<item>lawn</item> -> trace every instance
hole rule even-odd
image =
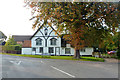
[[[95,61],[104,62],[104,59],[102,58],[88,57],[83,57],[82,55],[81,59],[73,59],[73,56],[48,56],[34,55],[28,55],[16,54],[4,53],[0,53],[6,55],[20,56],[27,57],[38,58],[51,59],[56,59],[69,60],[73,60],[86,61]]]

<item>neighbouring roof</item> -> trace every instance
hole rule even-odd
[[[31,48],[31,40],[25,40],[22,46],[24,48]]]
[[[12,35],[12,39],[13,37],[15,41],[19,41],[30,40],[30,39],[32,35]]]

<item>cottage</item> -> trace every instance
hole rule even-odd
[[[46,53],[52,55],[74,55],[74,48],[72,48],[70,44],[66,43],[66,41],[61,37],[59,37],[59,34],[56,34],[54,28],[52,27],[48,27],[48,25],[46,25],[42,28],[40,27],[28,40],[24,40],[23,43],[22,54],[26,54],[37,55],[41,55]],[[89,56],[87,55],[91,56],[93,51],[93,48],[86,47],[80,50],[80,55],[85,55]]]
[[[1,30],[0,32],[0,46],[3,45],[5,45],[6,42],[5,41],[7,37]]]

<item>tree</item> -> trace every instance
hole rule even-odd
[[[10,45],[16,45],[17,44],[15,40],[14,41],[14,37],[13,39],[10,35],[9,38],[6,43],[5,46]]]
[[[116,41],[115,44],[117,47],[117,55],[119,59],[120,57],[120,31],[116,33],[118,34],[115,35],[115,39],[114,40]]]
[[[33,23],[33,28],[41,26],[42,24],[46,24],[47,22],[50,26],[52,25],[56,25],[57,27],[57,31],[61,34],[63,34],[63,30],[65,33],[69,33],[64,38],[69,40],[69,44],[70,42],[73,47],[74,45],[75,51],[74,57],[77,58],[79,58],[79,50],[85,46],[85,41],[89,41],[86,43],[89,44],[90,47],[92,44],[89,40],[91,38],[87,39],[87,37],[87,36],[91,35],[91,36],[95,36],[90,40],[93,42],[97,39],[97,40],[98,44],[102,43],[104,37],[106,36],[107,32],[113,32],[115,31],[115,27],[118,27],[119,20],[118,15],[120,14],[117,7],[118,7],[118,3],[109,3],[99,2],[101,3],[95,2],[68,2],[70,3],[64,2],[58,2],[54,3],[50,2],[44,3],[46,2],[32,2],[28,0],[28,1],[25,2],[29,4],[27,5],[33,9],[32,11],[33,15],[34,13],[38,15],[32,17],[31,20],[34,19],[36,19],[34,25]],[[107,25],[107,27],[102,25],[105,24]],[[93,35],[95,34],[99,36],[97,36]],[[86,36],[87,33],[88,35]],[[102,37],[101,35],[102,33]],[[95,37],[96,39],[94,39]],[[90,33],[91,32],[93,33]]]
[[[16,41],[14,40],[15,39],[10,36],[6,43],[3,47],[3,50],[6,51],[20,51],[22,46],[22,45],[16,43]]]

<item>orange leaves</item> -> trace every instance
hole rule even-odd
[[[73,21],[73,19],[70,19],[70,21]]]
[[[112,8],[112,12],[114,9],[115,8]]]
[[[52,23],[48,22],[48,25],[51,26],[52,26]]]
[[[35,6],[32,4],[30,4],[30,7],[33,8]]]
[[[84,47],[85,44],[83,38],[84,40],[84,34],[83,36],[84,32],[83,28],[85,27],[81,28],[81,26],[78,28],[74,28],[70,29],[70,34],[64,36],[64,37],[67,41],[68,39],[70,44],[78,49],[79,49],[83,47]]]

